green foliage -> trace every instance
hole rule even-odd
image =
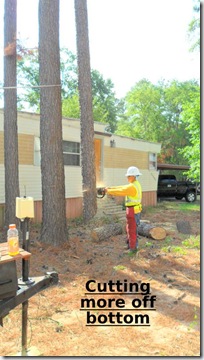
[[[200,249],[200,237],[199,235],[197,236],[191,236],[182,241],[182,246],[168,245],[172,242],[172,238],[171,240],[170,237],[168,242],[166,238],[164,244],[164,245],[161,250],[166,253],[169,252],[175,253],[179,253],[181,255],[186,255],[187,253],[186,249]]]
[[[119,271],[127,269],[126,268],[126,267],[122,265],[116,265],[118,266],[114,266],[113,268],[115,271]]]
[[[69,228],[77,228],[79,226],[84,225],[84,220],[82,216],[81,217],[70,219],[69,220]]]
[[[196,249],[200,249],[200,236],[190,236],[189,238],[184,240],[183,242],[182,240],[182,245],[183,245],[187,248]]]
[[[147,248],[152,247],[153,243],[152,245],[152,242],[148,242],[148,240],[145,244],[145,247],[149,247]]]
[[[181,211],[200,211],[200,204],[194,203],[189,203],[186,202],[182,203],[178,203],[178,210]]]
[[[200,94],[199,89],[195,89],[195,91],[191,93],[191,102],[187,101],[184,105],[184,109],[182,115],[182,120],[185,125],[189,135],[189,144],[179,150],[179,152],[183,155],[185,159],[187,159],[191,167],[189,171],[185,173],[188,177],[196,181],[200,181]]]
[[[125,99],[125,112],[121,119],[120,119],[118,123],[117,134],[123,135],[135,138],[148,140],[151,141],[157,141],[158,135],[155,131],[156,127],[160,133],[163,129],[163,116],[161,112],[161,104],[160,87],[153,85],[149,80],[143,79],[136,84],[127,95]]]
[[[137,255],[138,251],[139,250],[135,249],[133,250],[129,250],[127,254],[129,257],[133,257]]]
[[[117,99],[114,92],[114,85],[110,79],[106,80],[103,77],[97,70],[91,70],[93,105],[93,116],[95,121],[106,123],[109,125],[109,131],[114,133],[117,123],[117,115],[123,111],[122,101]],[[25,89],[20,92],[18,99],[18,109],[21,110],[26,106],[35,112],[39,112],[40,101],[39,80],[39,71],[38,50],[28,54],[27,54],[18,61],[18,86],[19,86]],[[61,81],[62,115],[65,117],[76,118],[80,118],[80,112],[78,88],[78,77],[76,56],[67,49],[61,49],[60,57],[61,55]]]
[[[164,134],[162,145],[162,149],[161,156],[166,163],[185,164],[189,165],[189,159],[182,153],[178,151],[179,148],[183,148],[190,145],[190,135],[186,124],[183,120],[183,114],[184,108],[188,103],[191,107],[193,102],[192,99],[193,95],[199,88],[198,84],[194,81],[179,82],[174,80],[173,82],[167,83],[164,89],[165,116],[166,130]]]
[[[166,253],[169,252],[176,253],[180,255],[185,255],[187,254],[186,250],[179,246],[170,246],[166,247],[162,247],[162,249],[161,250]]]
[[[186,255],[187,254],[186,250],[179,246],[173,246],[172,248],[171,246],[171,251],[174,253],[178,253],[182,255]]]
[[[74,94],[69,97],[63,100],[62,105],[62,112],[63,116],[71,118],[75,118],[76,119],[80,117],[80,113],[79,98],[78,94]]]
[[[27,54],[19,59],[17,63],[17,79],[18,87],[22,88],[18,95],[17,103],[19,111],[24,108],[25,104],[29,104],[29,107],[35,112],[40,112],[40,103],[39,98],[40,100],[39,77],[39,67],[38,50],[35,50],[31,53]]]
[[[172,238],[168,236],[168,237],[165,238],[164,243],[166,245],[170,245],[168,244],[172,243],[173,239]]]
[[[197,309],[195,306],[194,309],[193,321],[190,322],[188,329],[190,332],[190,330],[196,328],[194,327],[198,326],[199,322],[198,320]]]
[[[94,121],[97,121],[109,124],[109,131],[113,133],[115,132],[117,124],[117,117],[121,110],[121,102],[115,96],[114,89],[114,85],[110,79],[105,80],[100,73],[96,70],[92,70],[91,74],[92,82],[93,109]]]
[[[60,61],[61,73],[62,93],[62,101],[68,98],[68,97],[73,98],[71,97],[78,93],[78,85],[77,64],[77,60],[76,55],[72,53],[72,52],[65,48],[62,48],[60,52]]]
[[[193,43],[192,44],[190,48],[190,50],[191,52],[200,50],[200,1],[198,0],[194,0],[194,5],[193,9],[195,13],[195,15],[191,22],[190,23],[188,29],[188,34],[189,42]]]
[[[194,103],[194,94],[199,91],[199,85],[194,81],[179,82],[175,80],[170,82],[161,81],[155,86],[145,78],[136,84],[127,95],[125,99],[125,111],[118,123],[116,133],[122,135],[149,141],[157,142],[161,143],[162,147],[161,153],[159,157],[160,162],[179,164],[188,164],[189,160],[183,153],[178,151],[179,148],[184,148],[191,145],[191,134],[188,127],[183,119],[183,111],[186,106],[193,107]]]

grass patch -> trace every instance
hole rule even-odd
[[[180,255],[185,255],[187,254],[186,250],[182,247],[176,246],[169,246],[167,247],[163,247],[161,250],[166,253],[170,252],[172,253],[176,253]]]
[[[173,239],[169,236],[167,236],[164,241],[163,243],[166,245],[170,245],[168,244],[172,243]]]
[[[173,253],[177,253],[181,255],[186,255],[187,253],[186,249],[200,249],[200,237],[199,235],[197,236],[191,236],[188,238],[182,241],[181,244],[183,246],[177,246],[171,245],[172,241],[173,241],[171,237],[167,237],[164,242],[165,247],[164,245],[161,249],[161,250],[166,253],[170,252]]]
[[[83,217],[80,217],[72,219],[68,219],[67,223],[68,227],[68,229],[71,228],[80,227],[78,226],[83,226],[84,224]]]
[[[184,240],[183,242],[182,240],[182,245],[187,248],[196,249],[200,249],[200,237],[199,235],[195,237],[194,236],[190,236],[189,238]]]
[[[114,266],[113,269],[116,271],[124,270],[127,268],[125,266],[121,265],[116,265],[118,266]]]
[[[178,206],[178,210],[181,211],[200,211],[200,204],[194,203],[189,203],[185,202],[187,203],[179,203]]]
[[[195,328],[198,324],[198,320],[197,309],[198,308],[194,307],[194,311],[193,322],[192,320],[188,327],[188,331]]]
[[[151,206],[143,206],[142,212],[143,216],[149,214],[151,214],[155,212],[155,207]]]
[[[148,242],[148,240],[145,244],[145,247],[151,247],[153,245],[152,242]]]
[[[144,207],[143,210],[144,214],[151,214],[156,212],[154,211],[158,212],[166,210],[185,211],[200,211],[200,204],[196,202],[194,203],[183,202],[171,201],[160,201],[162,202],[157,202],[157,205],[154,207]]]
[[[173,246],[172,248],[171,246],[171,250],[173,253],[177,253],[182,255],[186,255],[187,254],[186,250],[181,247],[177,246]]]
[[[135,250],[131,250],[128,252],[128,256],[131,257],[135,256],[138,252],[138,251],[136,248]]]

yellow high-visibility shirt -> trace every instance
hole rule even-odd
[[[130,184],[121,186],[117,186],[113,187],[107,189],[107,193],[111,195],[118,196],[132,196],[132,197],[136,196],[136,190],[135,186],[131,183]]]
[[[134,198],[136,203],[137,201],[138,195],[141,199],[141,187],[139,183],[140,194],[138,194],[136,184],[132,183],[129,183],[131,184],[121,186],[117,186],[113,187],[107,189],[107,193],[114,196],[126,196],[126,204],[128,207],[127,198],[128,197],[132,198],[134,204]],[[139,213],[143,210],[142,209],[141,201],[134,206],[134,213]],[[130,201],[130,205],[132,204]]]

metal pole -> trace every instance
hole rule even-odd
[[[22,303],[22,356],[26,356],[27,354],[27,324],[28,304],[28,300],[26,300],[26,301]],[[25,251],[29,251],[29,232],[28,230],[29,218],[25,218],[22,223],[23,244],[23,248]],[[29,261],[24,259],[22,261],[22,278],[23,282],[29,282]]]
[[[28,300],[27,300],[23,303],[22,304],[22,350],[21,355],[23,356],[27,356],[27,322],[28,304]]]
[[[22,223],[22,227],[23,241],[23,248],[25,251],[29,251],[29,231],[28,227],[29,219],[27,218],[26,217]],[[29,261],[24,259],[22,259],[22,277],[23,281],[28,281],[29,271]]]

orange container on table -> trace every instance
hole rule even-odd
[[[15,224],[10,224],[9,227],[9,229],[7,233],[8,252],[8,253],[10,256],[14,256],[18,254],[19,254],[19,240],[18,231]]]

